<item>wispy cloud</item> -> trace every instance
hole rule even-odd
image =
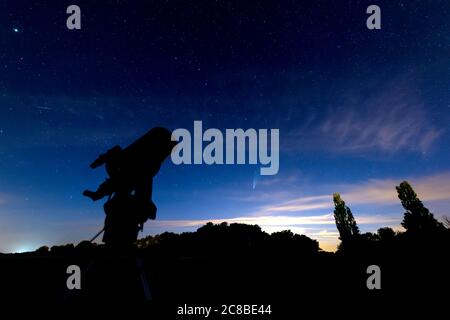
[[[348,201],[356,204],[363,203],[398,203],[397,193],[395,188],[401,181],[401,179],[382,179],[377,180],[373,179],[356,186],[349,186],[347,191],[343,191],[343,197]],[[413,177],[405,179],[411,182],[420,199],[424,201],[429,201],[450,200],[450,172],[442,172],[431,176],[419,177]]]
[[[375,87],[364,94],[360,92],[350,92],[335,100],[334,105],[328,108],[323,117],[299,128],[292,133],[288,143],[300,147],[324,148],[338,152],[359,152],[379,151],[391,153],[403,150],[414,151],[423,153],[427,152],[444,132],[444,129],[435,127],[432,123],[421,98],[411,86],[409,82],[398,80],[391,83],[382,85],[381,88]]]
[[[328,186],[327,188],[332,190],[329,194],[301,197],[277,202],[270,205],[261,207],[258,213],[263,214],[298,213],[308,211],[323,209],[332,209],[333,205],[332,198],[332,192],[340,192],[343,198],[350,206],[354,204],[376,204],[380,206],[399,203],[395,187],[404,179],[398,178],[390,178],[388,179],[371,179],[367,181],[352,184]],[[450,200],[450,172],[441,172],[433,175],[420,177],[409,177],[405,179],[410,181],[418,194],[420,199],[427,202],[433,201]]]
[[[288,212],[299,212],[320,209],[327,209],[331,208],[331,195],[320,195],[318,196],[314,196],[304,197],[288,201],[283,203],[279,205],[274,205],[265,207],[261,210],[265,213]]]
[[[287,229],[290,227],[299,226],[326,225],[334,225],[335,223],[334,218],[332,213],[312,216],[247,216],[231,218],[217,219],[180,220],[161,220],[153,222],[153,226],[166,228],[181,227],[198,227],[210,222],[218,224],[224,222],[231,223],[256,224],[263,228],[266,227],[281,227]],[[394,223],[398,221],[398,217],[382,215],[358,215],[358,222],[361,224],[381,224]]]

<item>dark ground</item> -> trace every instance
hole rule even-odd
[[[264,255],[251,253],[231,255],[191,256],[178,256],[145,250],[138,251],[135,255],[142,258],[152,297],[152,301],[146,301],[135,258],[128,256],[112,256],[100,248],[87,252],[77,252],[73,250],[68,254],[35,253],[8,255],[0,255],[0,277],[2,300],[7,304],[58,306],[92,306],[102,308],[130,308],[159,319],[201,319],[202,317],[177,317],[177,307],[186,304],[194,306],[208,306],[221,310],[221,304],[271,304],[271,315],[241,316],[230,316],[214,315],[219,319],[296,319],[308,313],[320,315],[348,315],[359,310],[368,314],[390,312],[395,310],[406,311],[446,308],[440,301],[448,299],[449,263],[445,256],[426,251],[416,255],[402,253],[386,256],[357,258],[326,253],[321,253],[311,256]],[[66,267],[72,264],[78,264],[82,270],[82,290],[66,290]],[[381,267],[381,290],[368,290],[366,286],[366,267],[375,263]],[[356,313],[365,319],[364,313]]]

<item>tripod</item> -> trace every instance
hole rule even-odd
[[[143,299],[146,303],[152,301],[153,297],[151,287],[145,269],[145,262],[143,258],[129,250],[124,252],[114,251],[105,251],[106,254],[91,258],[82,270],[81,279],[83,283],[81,290],[70,290],[66,287],[64,292],[63,301],[68,302],[81,299],[83,300],[91,298],[97,299],[96,295],[99,294],[103,296],[111,294],[119,289],[131,290],[130,295],[123,298],[128,299],[135,296],[137,292],[141,290],[141,297],[137,296],[135,297],[139,300]],[[93,242],[98,236],[104,232],[104,227],[89,241]],[[85,295],[83,290],[88,291]],[[133,275],[137,275],[135,280]]]

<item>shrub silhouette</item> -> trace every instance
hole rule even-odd
[[[388,243],[394,240],[396,235],[394,230],[392,228],[386,227],[382,227],[384,228],[379,228],[377,232],[378,240],[384,243]]]
[[[290,230],[283,230],[285,231],[276,232],[272,233],[271,237],[272,247],[275,250],[280,250],[284,253],[292,255],[298,255],[315,254],[320,250],[318,242],[304,235],[293,234]]]
[[[73,244],[65,244],[67,245],[62,245],[58,246],[56,245],[51,247],[50,251],[52,254],[56,254],[63,255],[73,252],[74,246]]]
[[[35,250],[36,253],[41,254],[45,254],[49,252],[49,247],[44,245],[45,246],[42,246]]]

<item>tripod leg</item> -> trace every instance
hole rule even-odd
[[[142,259],[137,257],[136,264],[139,274],[139,279],[140,277],[142,287],[144,292],[144,296],[146,301],[150,301],[152,300],[152,296],[150,288],[147,277],[145,273],[144,267],[144,263]]]
[[[68,302],[72,299],[74,298],[75,291],[71,290],[69,290],[66,286],[65,288],[62,299],[63,302]],[[86,267],[82,272],[81,275],[81,279],[85,279],[85,277],[89,272],[91,268],[94,264],[94,260],[90,260]]]

